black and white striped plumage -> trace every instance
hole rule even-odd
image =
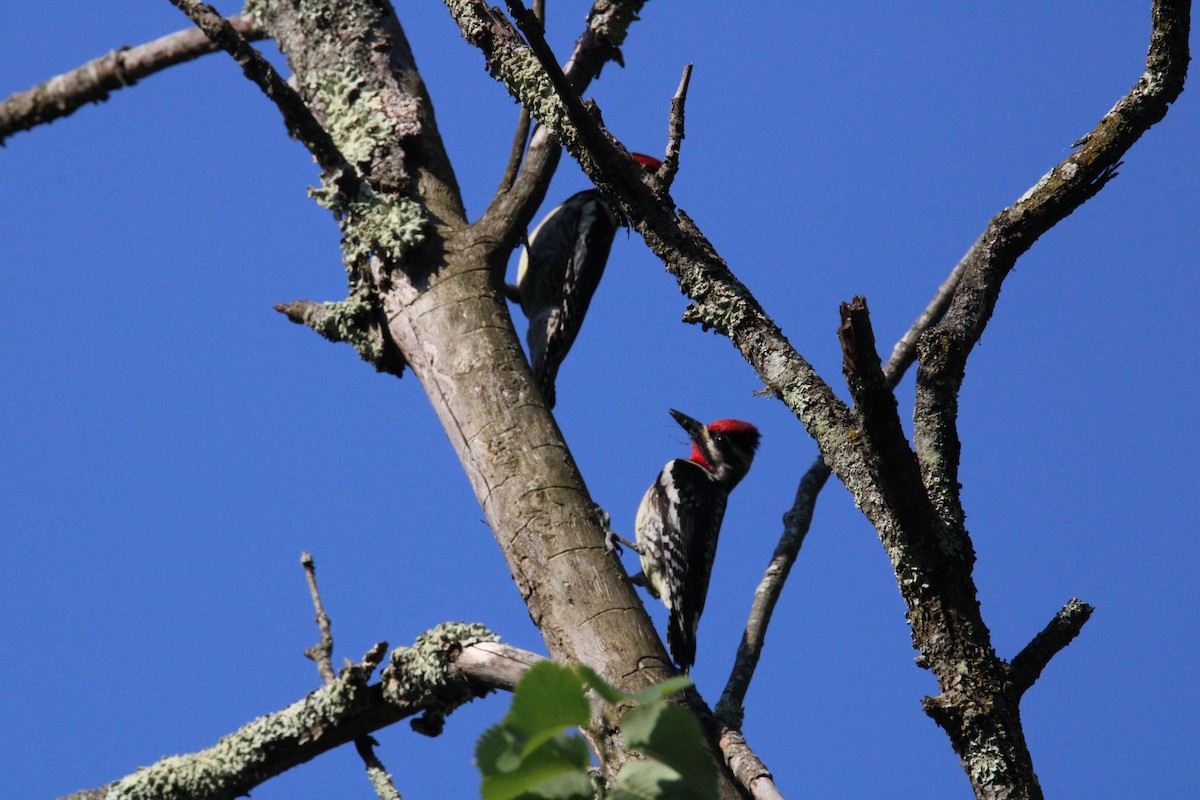
[[[611,206],[595,189],[577,193],[549,213],[534,230],[520,258],[516,287],[522,309],[529,321],[527,340],[535,380],[549,409],[555,406],[555,382],[558,370],[576,338],[593,295],[603,274],[618,225],[617,217]]]
[[[738,420],[719,420],[706,426],[673,409],[671,413],[693,440],[692,457],[669,462],[645,494],[636,517],[636,536],[643,570],[649,590],[662,600],[668,609],[667,646],[681,671],[688,672],[695,661],[696,633],[705,602],[721,526],[730,492],[748,472],[761,436],[754,426]]]

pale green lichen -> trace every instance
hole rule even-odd
[[[399,264],[409,250],[424,241],[427,221],[422,205],[411,199],[403,196],[391,198],[384,197],[365,185],[361,186],[357,199],[348,201],[336,187],[324,181],[321,187],[309,187],[309,195],[320,205],[333,211],[338,216],[342,234],[343,262],[352,271],[374,253],[391,265]]]
[[[311,326],[314,330],[332,341],[348,342],[359,352],[363,359],[371,363],[377,362],[383,355],[383,342],[381,333],[373,323],[375,312],[375,300],[367,290],[354,291],[345,301],[323,303],[325,314]]]
[[[284,741],[308,741],[339,722],[355,704],[366,683],[355,675],[338,679],[281,712],[256,719],[234,733],[221,739],[212,747],[198,753],[167,757],[150,767],[142,768],[111,786],[106,793],[106,800],[142,800],[147,797],[162,800],[203,800],[228,797],[244,792],[247,787],[247,777],[268,763],[270,753]]]
[[[479,642],[499,642],[499,637],[481,624],[444,623],[419,636],[412,647],[401,647],[394,650],[382,675],[383,695],[386,701],[408,707],[419,706],[425,709],[423,716],[411,722],[415,731],[429,735],[440,734],[446,714],[477,696],[465,680],[450,669],[452,657],[463,648]]]
[[[398,119],[389,115],[383,97],[360,76],[334,69],[308,72],[304,78],[306,91],[322,109],[327,129],[345,160],[357,169],[370,165],[377,151],[390,147],[406,133],[404,118],[412,115],[400,114]],[[344,260],[349,265],[360,263],[371,253],[392,264],[400,263],[407,251],[424,240],[426,219],[422,206],[410,197],[381,195],[365,183],[359,186],[356,198],[348,198],[336,187],[323,180],[323,187],[310,189],[310,195],[321,205],[332,210],[338,215],[343,235]]]
[[[424,241],[426,220],[423,209],[416,201],[406,197],[385,198],[364,186],[357,199],[348,204],[342,223],[343,237],[343,253],[347,264],[359,263],[370,254],[378,255],[391,265],[398,264],[407,252]]]
[[[370,162],[376,148],[390,141],[393,127],[391,119],[385,112],[385,105],[379,93],[367,84],[362,77],[337,70],[329,69],[310,71],[303,77],[308,94],[318,103],[324,114],[326,127],[341,153],[349,163],[357,167]]]
[[[393,779],[392,775],[377,766],[368,766],[367,771],[368,777],[374,787],[376,794],[379,798],[400,800],[400,796],[394,785]]]
[[[1003,754],[995,743],[990,742],[981,744],[971,749],[968,768],[972,775],[973,783],[978,786],[991,784],[997,777],[1008,769],[1007,762]]]

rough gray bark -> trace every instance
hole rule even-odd
[[[402,130],[381,128],[370,144],[338,144],[371,156],[355,164],[376,193],[409,199],[429,216],[420,240],[409,249],[390,253],[375,246],[352,269],[352,291],[370,300],[372,319],[385,320],[387,337],[428,394],[503,551],[512,574],[554,658],[568,663],[583,662],[622,688],[636,690],[670,675],[670,663],[642,606],[604,542],[604,527],[560,431],[539,397],[507,311],[498,277],[525,222],[518,211],[531,205],[513,200],[539,165],[522,170],[507,203],[497,202],[477,225],[467,225],[453,175],[436,130],[432,108],[396,17],[373,4],[343,4],[317,15],[305,13],[305,4],[261,3],[251,8],[290,60],[301,93],[338,139],[343,86],[353,85],[358,99],[380,98],[387,108],[404,111]],[[348,238],[358,236],[352,211],[343,226]],[[389,48],[364,44],[381,38]],[[585,51],[578,61],[596,58]],[[352,136],[364,135],[360,124]]]
[[[265,32],[277,41],[295,73],[294,90],[276,83],[268,91],[284,111],[293,90],[316,123],[289,118],[291,130],[318,152],[326,183],[317,197],[339,215],[349,273],[348,300],[320,306],[302,300],[279,309],[334,341],[348,341],[375,367],[399,376],[406,365],[429,395],[553,659],[586,663],[622,689],[637,690],[674,672],[660,641],[617,561],[605,549],[603,524],[559,429],[537,393],[503,299],[500,277],[509,254],[543,198],[562,141],[596,184],[607,191],[694,302],[686,318],[725,334],[816,440],[827,464],[875,527],[893,565],[921,663],[937,676],[940,694],[925,701],[928,713],[945,729],[978,798],[1041,797],[1020,721],[1019,700],[1051,658],[1079,632],[1091,608],[1073,599],[1010,664],[996,654],[978,607],[971,573],[974,557],[957,487],[957,396],[969,354],[991,316],[1004,278],[1033,242],[1103,187],[1134,140],[1164,115],[1186,76],[1190,3],[1157,1],[1147,72],[1067,159],[989,223],[917,339],[903,341],[887,370],[881,365],[864,300],[845,305],[839,332],[853,405],[844,404],[790,343],[670,195],[666,175],[647,175],[579,100],[579,93],[620,44],[641,3],[598,0],[563,75],[516,3],[509,3],[530,42],[498,11],[473,0],[446,0],[467,39],[483,52],[492,71],[542,123],[519,169],[478,221],[470,225],[426,92],[399,22],[387,3],[253,0],[235,30],[215,24],[205,30],[243,47],[239,36]],[[427,687],[412,687],[402,660],[382,684],[368,687],[366,663],[298,704],[232,735],[216,746],[251,747],[264,758],[225,774],[228,759],[208,751],[185,758],[196,779],[185,796],[230,797],[293,765],[417,709],[436,719],[452,705]],[[0,107],[0,135],[37,125],[130,82],[128,67],[114,56],[95,64],[109,78],[25,93]],[[689,695],[731,770],[722,773],[723,796],[771,795],[770,775],[728,723],[718,723],[695,693]],[[910,445],[899,424],[893,387],[915,348],[919,358],[916,435]],[[170,796],[180,763],[145,770],[128,796]],[[144,62],[142,74],[208,50],[194,38]],[[682,136],[682,112],[672,126],[673,168]],[[824,476],[803,500],[809,510]],[[199,18],[204,9],[178,0]]]

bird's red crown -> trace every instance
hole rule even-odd
[[[706,425],[708,432],[715,434],[731,433],[736,434],[753,434],[753,443],[750,448],[752,453],[757,447],[759,433],[757,427],[750,423],[734,419],[721,419]],[[709,470],[712,469],[698,442],[693,442],[690,460]]]
[[[657,171],[662,163],[659,159],[642,153],[632,153],[632,158],[649,171]]]

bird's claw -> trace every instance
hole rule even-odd
[[[623,548],[618,540],[620,539],[615,532],[606,525],[605,541],[606,545],[606,553],[615,553],[619,556],[623,555]]]

